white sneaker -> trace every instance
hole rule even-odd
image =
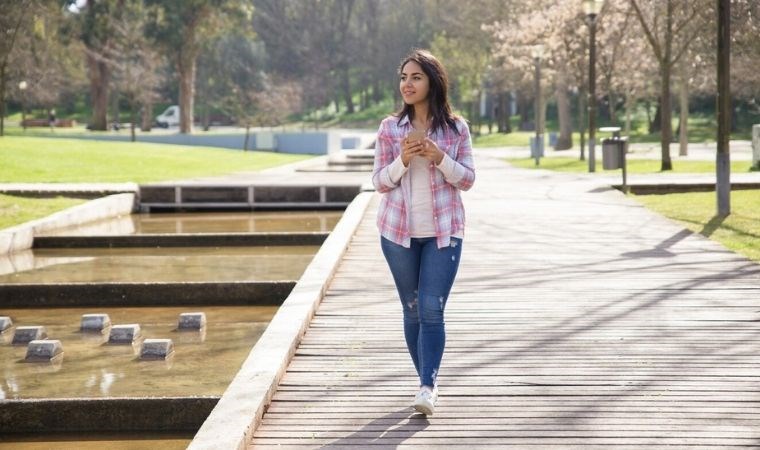
[[[415,410],[427,416],[432,416],[434,413],[436,401],[437,403],[438,392],[437,387],[432,390],[428,387],[420,387],[420,390],[416,396],[413,405]]]

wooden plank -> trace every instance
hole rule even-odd
[[[760,446],[760,349],[757,326],[760,316],[760,267],[635,205],[616,193],[602,192],[577,177],[511,170],[493,161],[484,160],[475,189],[465,194],[469,220],[460,270],[446,309],[447,346],[440,374],[441,394],[435,416],[426,419],[409,408],[418,382],[404,343],[400,305],[386,264],[380,252],[373,205],[361,224],[254,437],[249,448],[472,448],[589,449],[723,448]]]

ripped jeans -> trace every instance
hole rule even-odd
[[[421,385],[434,387],[444,350],[445,338],[444,309],[458,269],[462,245],[462,239],[452,237],[450,246],[438,249],[436,238],[412,238],[410,248],[406,248],[381,237],[381,247],[394,279],[402,305],[405,340],[413,362],[419,376]]]

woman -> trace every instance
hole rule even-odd
[[[469,131],[466,122],[452,113],[447,96],[448,82],[444,67],[429,51],[415,50],[404,59],[399,69],[400,81],[399,87],[404,103],[400,112],[383,120],[377,136],[373,175],[373,185],[383,195],[378,214],[378,225],[381,236],[381,247],[394,279],[402,305],[405,340],[420,381],[420,387],[413,404],[416,410],[426,415],[433,415],[438,394],[436,379],[445,346],[444,309],[458,268],[464,234],[464,211],[459,191],[471,188],[475,178]]]

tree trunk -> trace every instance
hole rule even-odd
[[[141,130],[147,132],[151,131],[152,126],[153,114],[153,102],[147,102],[143,104],[142,111]]]
[[[652,119],[650,114],[648,112],[648,117],[650,118],[649,127],[649,134],[658,133],[661,129],[662,111],[660,99],[658,100],[654,117]]]
[[[519,96],[518,105],[519,112],[520,116],[520,131],[531,131],[528,125],[530,122],[529,108],[529,104],[525,95],[521,93]]]
[[[631,124],[632,108],[635,103],[632,96],[628,95],[625,99],[625,116],[626,114],[624,133],[625,136],[630,136],[631,128]]]
[[[686,71],[683,63],[681,67],[682,72],[679,93],[679,111],[680,115],[679,126],[679,156],[688,156],[688,127],[689,105],[689,96],[688,81],[686,77]]]
[[[106,63],[98,60],[88,52],[87,60],[89,71],[90,84],[93,112],[90,125],[90,129],[104,131],[108,129],[107,113],[108,105],[108,90],[110,79],[110,69]]]
[[[349,70],[348,66],[341,69],[342,75],[342,79],[341,81],[344,99],[346,104],[347,113],[352,115],[355,111],[351,90]]]
[[[4,122],[6,114],[6,103],[5,99],[6,85],[6,68],[4,64],[0,69],[0,136],[4,136]]]
[[[121,94],[118,89],[114,89],[110,96],[111,108],[112,109],[111,114],[111,125],[109,129],[114,130],[114,125],[120,123],[120,114],[119,103]]]
[[[504,133],[508,133],[509,114],[508,97],[508,93],[504,92],[500,92],[497,97],[497,103],[495,109],[495,117],[497,125],[497,132]]]
[[[130,125],[131,137],[131,141],[134,142],[136,141],[136,137],[135,128],[136,117],[134,105],[134,102],[130,102]]]
[[[586,125],[584,113],[586,106],[584,100],[586,96],[585,92],[581,90],[578,96],[578,128],[580,135],[580,160],[583,161],[585,160],[585,131]]]
[[[210,108],[208,104],[204,102],[203,108],[202,111],[201,122],[203,131],[209,131],[210,127]]]
[[[382,92],[381,83],[379,78],[375,78],[373,88],[373,100],[375,104],[379,103],[382,99],[383,97]]]
[[[608,96],[608,107],[610,123],[614,126],[617,125],[616,108],[616,99],[612,91],[609,91]]]
[[[566,150],[571,149],[573,145],[572,140],[572,129],[570,103],[568,96],[567,88],[564,82],[559,82],[557,88],[556,93],[559,124],[560,132],[555,146],[555,150]]]
[[[194,105],[194,91],[196,72],[196,59],[197,53],[193,47],[194,36],[193,32],[188,32],[189,36],[186,37],[185,44],[179,51],[177,59],[177,68],[180,80],[179,87],[180,127],[180,133],[187,134],[192,133],[193,129]]]
[[[661,158],[662,156],[661,167],[662,171],[672,170],[672,162],[670,156],[670,145],[672,138],[672,131],[671,116],[672,118],[670,83],[671,72],[669,64],[661,64],[661,78],[662,82],[661,89],[660,101],[661,119],[660,123],[661,143]]]

